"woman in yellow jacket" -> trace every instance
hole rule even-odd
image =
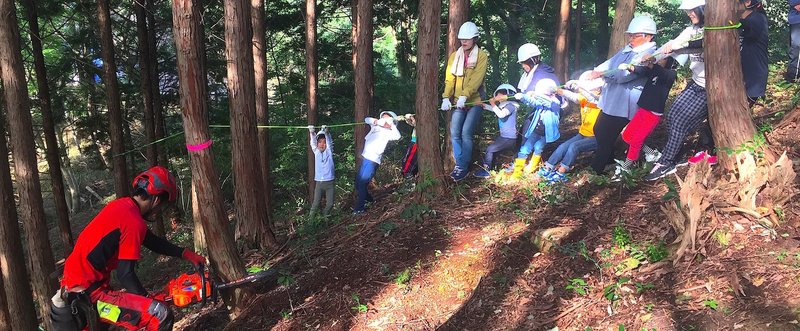
[[[471,22],[465,22],[459,29],[458,37],[462,46],[450,55],[445,70],[445,85],[441,110],[446,111],[452,108],[451,99],[455,100],[455,109],[452,115],[450,126],[450,131],[453,148],[453,155],[456,165],[450,176],[458,182],[467,176],[472,159],[473,145],[473,135],[479,124],[482,111],[481,101],[485,95],[483,83],[486,72],[488,59],[487,53],[477,45],[478,30],[475,24]]]

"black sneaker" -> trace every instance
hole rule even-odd
[[[643,178],[646,181],[653,181],[674,173],[677,171],[676,167],[671,161],[666,163],[656,163],[650,173]]]

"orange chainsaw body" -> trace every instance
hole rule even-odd
[[[166,288],[167,296],[171,298],[174,305],[178,307],[184,307],[194,303],[203,301],[204,297],[207,298],[211,296],[212,286],[209,280],[207,270],[205,273],[206,280],[205,285],[205,291],[201,291],[203,283],[199,272],[188,273],[184,273],[176,278],[169,281]]]

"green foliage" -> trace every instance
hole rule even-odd
[[[573,290],[576,293],[583,296],[587,295],[591,288],[585,280],[581,278],[574,278],[569,280],[569,284],[565,288],[569,290]]]
[[[350,295],[355,303],[355,305],[351,307],[351,310],[353,310],[357,312],[361,312],[363,313],[368,311],[368,308],[366,304],[362,304],[358,295],[354,292]]]
[[[669,252],[666,245],[663,240],[655,244],[649,242],[645,248],[645,253],[649,262],[652,263],[660,262],[669,256]]]
[[[757,162],[764,159],[765,155],[764,149],[765,149],[767,145],[767,141],[765,135],[760,132],[754,135],[753,140],[748,141],[739,145],[738,147],[734,148],[725,147],[723,150],[727,155],[731,156],[736,155],[742,153],[748,153],[754,157]]]
[[[431,216],[435,215],[435,211],[426,204],[422,204],[414,202],[411,202],[408,206],[403,209],[400,216],[402,219],[411,220],[416,223],[420,223],[424,221],[427,216]]]
[[[680,206],[679,199],[679,192],[678,192],[676,184],[671,180],[667,179],[663,179],[663,181],[669,190],[663,195],[661,199],[666,202],[669,201],[673,201],[679,206]]]
[[[719,306],[718,302],[714,299],[707,299],[702,302],[703,306],[704,306],[716,311],[719,307]]]
[[[282,272],[280,273],[277,281],[279,285],[286,287],[288,287],[296,283],[296,281],[292,275],[287,273]]]
[[[647,283],[635,282],[634,284],[636,288],[636,293],[639,294],[643,293],[647,291],[655,288],[655,285],[651,283]]]
[[[618,220],[615,225],[612,232],[612,241],[617,247],[621,248],[630,245],[632,241],[630,235],[628,231],[625,227],[623,222],[620,220]]]
[[[413,276],[413,272],[412,268],[406,268],[397,274],[394,279],[394,283],[399,286],[404,287],[411,280]]]
[[[383,232],[385,237],[388,237],[391,233],[393,231],[398,228],[398,225],[392,222],[383,222],[379,224],[378,225],[378,229],[382,232]]]
[[[603,297],[610,301],[610,302],[614,303],[620,299],[620,294],[621,286],[626,283],[631,279],[627,277],[622,277],[615,282],[610,285],[606,286],[603,291]]]

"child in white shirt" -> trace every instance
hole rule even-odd
[[[381,158],[387,145],[391,141],[395,141],[400,139],[401,135],[398,129],[396,120],[397,116],[394,112],[388,111],[380,112],[380,119],[368,117],[364,121],[371,126],[371,129],[365,138],[366,143],[362,152],[363,158],[360,169],[356,177],[355,187],[357,192],[357,198],[354,210],[354,214],[360,214],[364,212],[366,203],[375,201],[368,191],[368,186],[374,175],[381,161]]]

